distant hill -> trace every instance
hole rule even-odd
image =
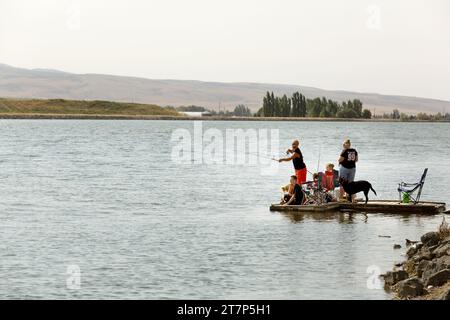
[[[266,91],[274,91],[275,95],[291,94],[297,90],[309,98],[325,96],[330,99],[341,101],[358,98],[363,101],[364,107],[372,110],[376,109],[376,113],[389,112],[396,108],[403,112],[415,113],[420,112],[434,113],[443,111],[450,112],[450,102],[439,100],[416,97],[385,95],[370,93],[361,93],[345,91],[332,91],[303,86],[259,83],[231,83],[209,82],[186,80],[155,80],[142,78],[95,74],[75,74],[49,69],[22,69],[0,64],[0,97],[37,98],[58,98],[80,100],[102,100],[154,104],[163,106],[200,105],[212,110],[225,109],[232,109],[238,104],[244,104],[255,112],[261,105],[262,99]]]

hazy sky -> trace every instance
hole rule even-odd
[[[140,76],[150,78],[192,79],[209,81],[289,83],[323,88],[420,96],[450,100],[450,1],[446,0],[328,0],[127,0],[0,0],[0,62],[26,68],[52,68],[78,73],[101,73]]]

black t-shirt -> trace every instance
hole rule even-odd
[[[303,191],[302,187],[298,184],[296,184],[294,188],[294,193],[295,199],[292,204],[293,205],[302,205],[303,201],[304,194]]]
[[[341,154],[341,157],[345,158],[344,159],[341,163],[342,166],[348,169],[351,169],[356,167],[356,160],[358,156],[358,152],[354,149],[352,148],[348,148],[350,149],[343,150]]]
[[[298,148],[294,150],[294,153],[300,154],[298,155],[300,156],[293,159],[293,163],[295,170],[298,170],[306,168],[306,166],[303,159],[303,156],[299,148]]]

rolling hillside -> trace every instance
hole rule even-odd
[[[414,97],[386,95],[371,93],[362,93],[343,91],[330,91],[304,86],[256,83],[227,83],[181,80],[156,80],[141,78],[94,74],[75,74],[45,69],[22,69],[0,64],[0,97],[33,98],[48,99],[99,100],[153,104],[162,106],[199,105],[213,110],[234,108],[238,104],[244,104],[255,111],[261,106],[262,98],[266,91],[274,91],[276,95],[289,94],[299,91],[309,98],[325,96],[331,99],[339,101],[358,98],[362,100],[366,108],[375,109],[376,113],[389,112],[396,108],[403,112],[415,113],[420,112],[434,113],[439,112],[450,112],[450,102],[446,101]]]

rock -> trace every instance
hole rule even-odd
[[[398,282],[395,286],[395,290],[400,298],[402,298],[415,297],[423,294],[424,292],[424,287],[421,281],[416,277],[412,278],[411,278]]]
[[[383,275],[386,290],[392,290],[397,293],[399,298],[404,299],[415,297],[426,294],[428,290],[424,288],[430,288],[430,294],[434,294],[434,299],[450,300],[450,235],[443,239],[443,232],[428,232],[422,236],[419,243],[406,239],[406,252],[407,260],[402,263],[396,263],[393,271]],[[402,248],[402,245],[394,243],[392,248],[397,249]]]
[[[431,251],[429,252],[432,252],[437,248],[439,247],[439,244],[435,245],[427,248]]]
[[[429,266],[431,262],[427,260],[424,260],[420,261],[420,262],[417,267],[417,273],[419,277],[422,277],[423,273],[424,270]]]
[[[417,253],[418,250],[416,246],[414,246],[410,247],[407,251],[406,254],[409,258],[413,256]]]
[[[433,254],[438,258],[439,258],[445,255],[450,256],[450,243],[446,243],[442,244],[437,248],[434,250]]]
[[[450,256],[446,255],[448,256],[443,256],[437,259],[435,259],[432,261],[436,263],[436,271],[440,271],[446,269],[450,269]]]
[[[426,279],[430,277],[431,275],[435,273],[446,269],[450,269],[450,256],[442,256],[442,257],[434,259],[428,264],[424,266],[422,277],[422,278],[426,283]]]
[[[428,248],[424,247],[418,252],[417,261],[419,262],[423,260],[432,260],[434,257],[435,256]]]
[[[385,283],[386,286],[392,286],[396,284],[398,282],[402,280],[404,280],[408,278],[408,274],[406,271],[402,270],[400,270],[396,271],[388,272],[384,275],[383,276]]]
[[[444,292],[440,298],[440,300],[444,300],[449,301],[450,299],[450,289],[449,289],[445,292]]]
[[[425,245],[429,247],[438,244],[440,239],[439,234],[438,232],[428,232],[421,237],[421,242]]]
[[[446,269],[435,273],[430,276],[429,277],[426,282],[426,286],[430,286],[428,285],[435,286],[440,286],[444,284],[448,281],[450,280],[450,269]]]

